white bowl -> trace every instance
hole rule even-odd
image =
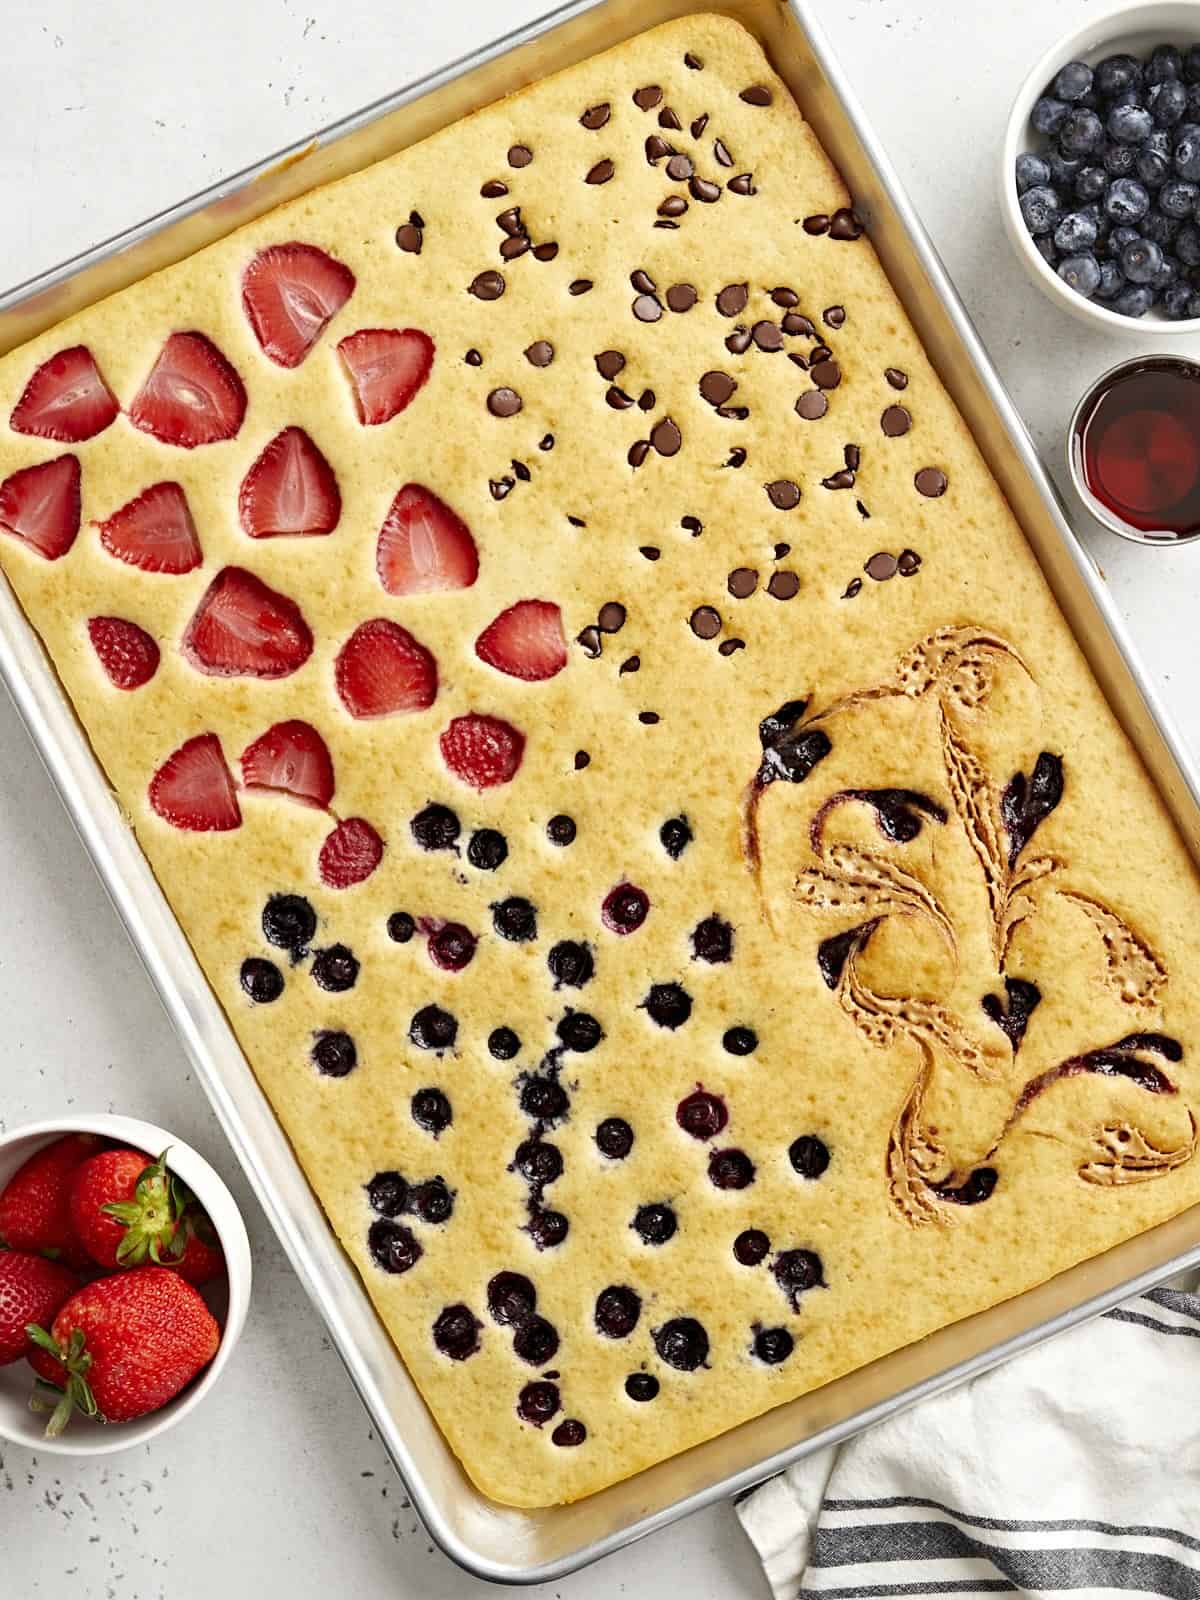
[[[1068,313],[1091,326],[1126,335],[1172,338],[1200,331],[1200,317],[1170,321],[1153,310],[1141,318],[1126,317],[1071,290],[1039,254],[1021,216],[1014,174],[1015,159],[1021,151],[1040,148],[1041,138],[1030,126],[1031,108],[1061,67],[1076,58],[1093,65],[1110,54],[1126,52],[1145,59],[1156,44],[1171,43],[1184,47],[1200,42],[1200,6],[1193,0],[1126,6],[1097,18],[1052,46],[1036,63],[1018,91],[1009,119],[1001,158],[1000,193],[1002,214],[1009,237],[1033,281]]]
[[[201,1290],[221,1328],[221,1340],[215,1357],[191,1385],[161,1409],[129,1422],[107,1425],[75,1415],[58,1438],[45,1438],[46,1416],[29,1409],[35,1374],[24,1359],[0,1368],[0,1438],[48,1454],[97,1457],[146,1443],[189,1415],[219,1379],[243,1330],[248,1308],[252,1274],[249,1241],[240,1212],[223,1180],[199,1153],[161,1127],[128,1117],[97,1113],[26,1125],[0,1136],[0,1189],[35,1151],[67,1133],[89,1132],[156,1157],[166,1149],[168,1165],[195,1195],[211,1219],[225,1254],[227,1277]]]

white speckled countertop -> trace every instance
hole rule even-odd
[[[81,1600],[207,1600],[207,1596],[453,1600],[495,1593],[446,1562],[421,1529],[307,1301],[240,1175],[179,1047],[10,705],[0,705],[0,1128],[78,1107],[130,1112],[177,1130],[222,1168],[244,1208],[259,1262],[250,1322],[228,1375],[203,1409],[155,1445],[88,1465],[0,1446],[0,1590],[13,1600],[69,1594]],[[194,8],[109,0],[102,19],[86,0],[6,0],[0,59],[0,283],[14,283],[541,12],[544,0],[399,0],[208,0]],[[1032,288],[1010,252],[992,201],[997,153],[1010,98],[1032,59],[1056,37],[1107,9],[1088,0],[1013,0],[1002,12],[952,0],[819,0],[827,28],[1023,414],[1061,481],[1062,433],[1070,406],[1089,380],[1139,343],[1095,334],[1069,321]],[[1186,738],[1200,750],[1200,702],[1188,680],[1200,603],[1200,549],[1146,553],[1095,530],[1085,533]],[[711,1600],[768,1593],[730,1509],[720,1506],[540,1594],[587,1600],[623,1593]],[[1178,345],[1200,357],[1197,338]]]

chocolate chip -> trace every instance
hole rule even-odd
[[[716,414],[720,417],[728,419],[745,420],[750,413],[748,406],[726,406],[718,407]]]
[[[508,195],[508,186],[502,180],[489,180],[483,184],[480,190],[481,196],[488,199],[495,199]]]
[[[527,252],[530,247],[530,241],[526,235],[505,237],[500,246],[500,255],[506,261],[515,259]]]
[[[881,428],[886,437],[900,437],[907,433],[911,426],[911,415],[905,407],[900,405],[892,405],[885,409],[881,417]]]
[[[804,219],[803,226],[806,233],[815,236],[822,235],[828,232],[830,227],[830,217],[825,214],[812,214]]]
[[[836,361],[827,358],[814,363],[809,371],[814,383],[821,389],[832,389],[837,387],[841,380],[841,370]]]
[[[637,296],[632,305],[633,314],[639,321],[650,323],[658,321],[662,315],[662,306],[654,294],[645,293]]]
[[[611,159],[605,158],[593,165],[586,174],[585,181],[590,185],[601,185],[608,182],[614,176],[615,166]]]
[[[619,351],[609,349],[598,354],[594,358],[595,365],[601,376],[610,381],[618,375],[625,366],[625,358]]]
[[[543,262],[552,260],[558,255],[559,247],[556,242],[548,241],[534,247],[532,253],[537,260]]]
[[[773,322],[766,320],[760,320],[753,325],[751,336],[755,345],[762,351],[770,353],[776,352],[782,348],[783,338],[779,326]]]
[[[860,447],[853,443],[847,443],[844,447],[844,462],[847,469],[856,473],[861,464],[861,454]]]
[[[856,500],[856,507],[861,517],[865,520],[869,520],[871,514],[861,499]]]
[[[721,166],[730,167],[734,164],[734,159],[723,141],[718,138],[714,143],[713,149],[715,158]]]
[[[741,567],[730,572],[727,581],[727,586],[730,594],[739,599],[747,598],[754,593],[758,583],[759,575],[755,569]]]
[[[681,520],[680,526],[695,537],[702,533],[703,529],[702,521],[693,515],[685,515]]]
[[[711,640],[721,631],[721,618],[719,612],[711,606],[703,605],[694,610],[689,619],[689,625],[693,633],[700,639]]]
[[[605,603],[600,609],[597,620],[600,631],[607,634],[613,634],[619,631],[625,623],[627,614],[626,609],[620,602],[611,601]]]
[[[792,288],[780,285],[771,291],[770,296],[773,303],[783,309],[788,310],[795,307],[799,302],[799,296]]]
[[[782,319],[782,327],[785,334],[792,335],[815,336],[815,327],[808,318],[796,312],[790,312]]]
[[[566,519],[571,526],[578,528],[583,528],[587,525],[585,520],[577,516],[568,514]]]
[[[728,284],[719,291],[716,297],[716,307],[720,314],[727,317],[737,316],[746,307],[748,300],[748,284],[743,282],[736,284]]]
[[[577,642],[588,657],[594,659],[600,656],[602,649],[602,642],[598,628],[594,625],[587,625],[577,637]]]
[[[703,70],[703,61],[691,51],[684,55],[684,62],[687,67],[692,70]]]
[[[772,505],[781,510],[792,510],[799,502],[801,495],[799,487],[794,481],[783,479],[772,481],[764,486]]]
[[[828,409],[828,401],[824,393],[819,389],[814,389],[801,394],[795,404],[795,411],[802,418],[806,420],[817,420],[824,416]]]
[[[515,479],[506,475],[499,479],[489,479],[489,491],[493,499],[499,502],[506,498],[515,486]]]
[[[688,209],[688,202],[680,195],[670,195],[663,200],[657,208],[657,214],[661,217],[673,218],[683,215]]]
[[[774,556],[777,561],[785,558],[791,552],[791,544],[780,542],[774,545]]]
[[[548,367],[554,359],[554,346],[548,340],[537,340],[525,348],[524,355],[531,365],[540,368]]]
[[[721,193],[721,186],[715,182],[693,175],[689,181],[689,192],[694,199],[702,203],[710,204],[719,200]]]
[[[807,370],[809,364],[807,358],[802,354],[798,352],[788,352],[788,360],[796,365],[802,370]]]
[[[732,449],[723,466],[736,469],[744,465],[747,458],[747,452],[745,448],[739,446]]]
[[[730,180],[728,186],[731,193],[741,196],[752,196],[757,192],[753,184],[752,173],[743,173]]]
[[[637,672],[640,668],[641,664],[639,656],[635,654],[627,658],[620,664],[619,671],[620,675]]]
[[[661,102],[663,91],[659,85],[646,85],[636,90],[632,97],[634,103],[640,110],[645,111],[651,110]]]
[[[667,106],[660,111],[657,121],[660,127],[673,131],[680,131],[682,127],[679,117],[671,107]]]
[[[588,108],[579,119],[583,127],[591,131],[595,131],[606,125],[611,115],[611,107],[609,102],[602,102]]]
[[[659,454],[665,457],[674,456],[680,449],[682,442],[681,432],[677,424],[668,416],[657,422],[651,432],[650,443]]]
[[[718,647],[718,653],[724,657],[731,655],[737,651],[745,648],[745,641],[739,638],[730,638],[722,642]]]
[[[699,384],[699,393],[712,406],[722,406],[729,400],[737,387],[736,381],[729,375],[718,370],[710,370],[703,375]]]
[[[922,564],[922,558],[918,553],[910,549],[905,549],[898,558],[898,571],[901,577],[909,577],[915,574]]]
[[[590,763],[591,758],[589,753],[585,750],[580,749],[575,752],[574,761],[574,767],[576,771],[584,770]]]
[[[855,484],[855,474],[848,469],[839,471],[821,480],[822,486],[829,490],[835,491],[848,490],[853,488]]]
[[[467,364],[473,367],[478,367],[482,365],[483,357],[477,348],[471,348],[465,353],[464,360]]]
[[[632,397],[615,385],[610,385],[605,396],[607,404],[614,409],[621,410],[630,408],[634,403]]]
[[[750,329],[740,324],[724,341],[726,347],[731,353],[742,354],[750,347],[751,341]]]
[[[553,433],[546,433],[539,442],[538,446],[539,450],[546,451],[553,449],[555,441]]]
[[[763,107],[772,104],[772,94],[769,88],[763,85],[753,85],[740,92],[739,98],[746,103],[758,107]]]
[[[862,221],[852,209],[842,208],[833,213],[830,223],[830,237],[839,240],[856,240],[862,235],[864,228]]]
[[[657,285],[654,279],[642,268],[637,268],[630,275],[631,286],[636,290],[643,293],[655,294],[657,290]]]
[[[665,169],[668,177],[677,182],[683,182],[692,177],[694,172],[694,165],[690,157],[680,151],[670,156]]]
[[[897,390],[905,390],[908,384],[908,376],[900,369],[890,367],[885,370],[884,375],[890,386]]]
[[[533,158],[532,149],[522,144],[515,144],[508,149],[507,156],[508,164],[515,169],[520,169],[529,165]]]
[[[859,594],[862,588],[862,580],[858,577],[854,577],[849,583],[841,598],[854,598]]]
[[[822,313],[822,317],[827,326],[836,329],[842,328],[846,320],[845,308],[840,305],[834,305],[825,309]]]
[[[487,397],[487,409],[494,417],[507,418],[514,416],[522,409],[523,403],[519,394],[513,388],[502,386],[492,390]]]
[[[645,154],[647,162],[653,166],[660,160],[673,154],[673,147],[659,134],[652,134],[646,138],[644,145]]]
[[[581,295],[591,290],[593,286],[593,280],[583,278],[572,281],[568,286],[568,293],[574,296]]]
[[[665,297],[668,308],[672,311],[678,313],[683,313],[688,311],[696,304],[698,297],[695,287],[689,283],[679,283],[671,286],[667,289]]]
[[[643,711],[638,714],[639,722],[646,725],[652,725],[657,724],[660,720],[659,714],[651,711]]]
[[[699,139],[702,135],[709,121],[709,113],[704,113],[694,119],[690,126],[690,130],[691,136],[695,139]]]
[[[942,496],[947,489],[948,481],[945,474],[937,467],[926,467],[919,470],[915,476],[914,482],[918,492],[924,496],[934,498]]]
[[[513,472],[519,481],[527,482],[531,480],[531,473],[529,468],[521,461],[514,459],[511,463]]]
[[[661,555],[661,550],[657,547],[647,545],[639,547],[639,553],[646,559],[651,562],[658,561]]]
[[[650,445],[648,440],[637,440],[631,445],[627,454],[627,461],[630,466],[637,468],[641,466],[649,453]]]
[[[511,236],[521,235],[525,232],[524,226],[521,220],[520,207],[516,206],[508,208],[496,216],[496,221],[502,232]]]
[[[396,231],[395,239],[398,247],[406,253],[420,254],[423,242],[422,226],[412,219],[417,215],[414,213],[408,222],[399,226]]]
[[[895,576],[898,570],[898,559],[890,553],[885,551],[876,552],[865,564],[864,570],[873,580],[881,582],[886,581]]]
[[[505,279],[498,270],[489,269],[479,273],[472,281],[468,289],[471,294],[483,301],[493,301],[501,297],[505,291]]]
[[[646,389],[639,395],[637,403],[639,407],[643,412],[653,410],[656,402],[655,392],[651,389]]]
[[[794,597],[798,592],[800,585],[799,577],[793,572],[785,570],[773,574],[768,585],[768,593],[773,597],[779,600],[786,601]]]
[[[822,343],[818,343],[810,350],[809,355],[810,363],[814,365],[824,360],[828,360],[832,358],[832,353],[828,346]]]

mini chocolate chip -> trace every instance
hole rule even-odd
[[[482,365],[483,358],[479,350],[473,347],[465,353],[464,360],[467,364],[473,367],[478,367]]]
[[[668,457],[674,456],[681,448],[682,438],[678,425],[668,416],[657,422],[651,432],[650,443],[661,456]]]
[[[724,142],[719,138],[714,141],[713,151],[715,159],[722,167],[731,167],[734,163],[734,159]]]
[[[810,369],[810,374],[814,383],[821,389],[829,390],[837,387],[841,381],[841,369],[835,361],[827,358],[815,362]]]
[[[695,287],[689,283],[679,283],[668,288],[665,296],[667,305],[672,312],[683,313],[688,311],[696,304],[698,297]]]
[[[773,574],[768,584],[768,593],[777,600],[788,601],[796,595],[800,586],[799,578],[794,572],[785,570]]]
[[[735,637],[724,640],[718,647],[718,652],[721,656],[726,657],[745,647],[745,641]]]
[[[538,447],[540,451],[550,451],[554,446],[554,435],[550,433],[546,433],[539,442]]]
[[[659,714],[651,711],[643,711],[638,714],[638,721],[646,725],[656,725],[660,720]]]
[[[776,352],[782,348],[782,334],[778,325],[768,320],[760,320],[753,325],[751,336],[756,346],[764,352]]]
[[[844,447],[844,460],[846,468],[852,472],[857,472],[861,462],[861,454],[860,447],[853,443],[847,443]]]
[[[585,181],[590,185],[601,185],[608,182],[614,176],[615,168],[614,163],[611,159],[605,158],[593,165],[586,174]]]
[[[517,414],[522,408],[523,403],[518,393],[510,387],[502,386],[491,391],[487,397],[487,409],[494,416],[500,418],[509,418]]]
[[[889,367],[884,372],[885,379],[893,389],[904,390],[908,384],[907,374],[900,369]]]
[[[682,528],[690,533],[693,537],[698,536],[703,532],[703,525],[701,521],[693,515],[685,515],[681,520],[680,524]]]
[[[652,411],[656,403],[656,399],[655,392],[651,389],[645,389],[639,396],[637,402],[639,409],[645,412]]]
[[[677,152],[669,158],[665,169],[668,177],[677,182],[682,182],[691,178],[694,172],[694,165],[690,157],[681,152]]]
[[[593,286],[593,280],[583,278],[573,280],[568,286],[568,293],[574,296],[581,295],[589,291]]]
[[[699,139],[707,127],[709,120],[709,113],[703,113],[692,121],[690,125],[690,130],[691,136],[695,139]]]
[[[721,193],[721,186],[713,181],[694,175],[689,179],[689,192],[694,199],[702,203],[710,204],[719,200]]]
[[[644,143],[644,149],[647,162],[653,166],[662,159],[673,154],[673,148],[661,135],[656,133],[647,137]]]
[[[911,415],[905,407],[900,405],[891,405],[884,410],[881,416],[881,428],[886,437],[900,437],[907,433],[911,426]]]
[[[689,626],[696,636],[704,640],[712,640],[721,630],[721,618],[719,612],[711,606],[703,605],[694,610],[689,619]]]
[[[777,561],[785,558],[791,551],[791,545],[787,543],[781,542],[774,545],[774,556]]]
[[[919,493],[926,497],[936,498],[942,496],[946,492],[948,481],[945,474],[937,467],[926,467],[919,470],[915,476],[914,483]]]
[[[904,549],[898,559],[898,571],[901,577],[909,577],[915,574],[921,565],[922,559],[918,553],[910,549]]]
[[[861,592],[862,586],[862,580],[858,577],[854,577],[849,583],[841,598],[854,598]]]
[[[822,486],[831,491],[849,490],[855,486],[855,476],[853,472],[848,470],[839,470],[839,471],[821,480]]]
[[[531,365],[540,368],[548,367],[554,359],[554,345],[546,340],[537,340],[525,348],[524,355]]]
[[[634,103],[641,111],[649,111],[659,104],[662,99],[663,91],[659,85],[646,85],[636,90],[632,97]]]
[[[661,555],[661,550],[657,547],[647,545],[639,547],[639,552],[643,557],[649,561],[654,562],[659,560]]]
[[[856,212],[848,208],[841,208],[834,213],[830,222],[830,237],[837,240],[856,240],[863,234],[864,226]]]
[[[815,336],[815,327],[808,318],[797,312],[791,311],[782,319],[782,327],[784,332],[789,335]]]
[[[746,449],[740,446],[733,448],[723,466],[736,469],[744,465],[748,457]]]
[[[602,648],[602,643],[598,628],[594,625],[587,625],[577,637],[577,642],[588,657],[594,659],[600,656]]]
[[[598,615],[598,624],[601,632],[611,634],[618,632],[626,621],[626,608],[619,602],[611,601],[603,604]]]
[[[643,464],[650,449],[649,440],[637,440],[631,445],[627,454],[627,463],[635,469]]]
[[[481,196],[488,199],[500,198],[508,194],[508,187],[502,180],[489,180],[482,185],[480,191]]]
[[[557,256],[559,249],[558,243],[552,241],[548,241],[534,247],[533,254],[536,259],[543,262],[552,260]]]
[[[680,195],[669,195],[657,206],[657,214],[662,217],[674,218],[683,215],[688,209],[688,202]]]
[[[730,192],[740,196],[752,196],[757,192],[753,183],[752,173],[743,173],[730,180],[728,186]]]
[[[898,559],[890,553],[885,551],[880,551],[871,556],[865,564],[864,571],[873,579],[880,582],[888,580],[895,576],[898,570]]]
[[[610,385],[605,394],[606,403],[613,409],[622,410],[629,408],[635,403],[630,395],[615,385]]]
[[[619,352],[615,350],[607,350],[597,354],[594,358],[595,365],[600,375],[610,381],[618,375],[625,365],[625,357]]]
[[[660,127],[673,131],[680,131],[682,127],[680,120],[676,112],[670,106],[665,106],[659,113],[657,121]]]
[[[640,669],[641,662],[639,656],[635,654],[627,658],[620,664],[619,671],[621,675],[636,672]]]
[[[770,89],[763,85],[753,85],[740,92],[739,98],[748,104],[758,107],[763,107],[772,104],[772,94]]]
[[[523,168],[529,165],[533,158],[533,154],[530,148],[522,144],[515,144],[508,149],[507,156],[508,164],[515,169]]]
[[[822,313],[822,317],[826,325],[836,330],[844,326],[846,319],[845,309],[840,305],[834,305],[825,309]]]
[[[511,463],[513,472],[518,480],[525,482],[530,481],[532,476],[529,468],[521,461],[514,459]]]
[[[500,479],[489,479],[489,491],[493,499],[499,502],[506,498],[515,485],[515,480],[511,477],[506,475]]]
[[[610,103],[602,102],[588,108],[579,119],[583,127],[591,131],[595,131],[606,125],[609,120],[611,113]]]
[[[759,575],[755,569],[740,567],[730,572],[727,581],[727,586],[730,594],[739,599],[747,598],[754,593],[758,583]]]
[[[803,226],[806,233],[815,236],[827,233],[830,227],[830,217],[825,214],[813,214],[803,219]]]
[[[828,409],[828,401],[824,393],[819,389],[813,389],[800,395],[795,404],[795,411],[802,418],[806,420],[817,420],[824,416]]]
[[[749,329],[742,325],[738,325],[726,338],[724,342],[727,349],[733,354],[742,354],[749,348],[752,341]]]
[[[722,406],[730,399],[737,387],[737,383],[730,375],[718,370],[710,370],[703,375],[699,384],[699,393],[712,406]]]
[[[658,321],[662,315],[662,306],[656,297],[649,293],[644,293],[637,296],[632,305],[633,314],[639,321],[650,323]]]
[[[396,231],[395,238],[397,246],[406,253],[420,254],[423,242],[422,227],[410,221],[399,226]]]
[[[765,488],[772,505],[781,510],[791,510],[798,504],[801,497],[799,486],[792,480],[781,479],[766,484]]]
[[[575,752],[574,759],[574,767],[576,771],[584,770],[590,763],[591,758],[589,753],[585,750],[580,749]]]
[[[505,290],[505,279],[498,270],[489,269],[479,273],[472,281],[468,291],[477,298],[484,301],[493,301],[501,297]]]
[[[863,519],[866,520],[870,518],[870,513],[861,499],[856,500],[856,508]]]

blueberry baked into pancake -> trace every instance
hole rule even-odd
[[[487,1495],[525,1507],[577,1499],[1114,1245],[1199,1199],[1200,977],[1188,955],[1200,907],[1191,860],[1084,662],[1009,511],[898,304],[842,183],[753,38],[730,20],[701,14],[664,26],[519,93],[391,159],[296,201],[47,332],[0,363],[0,560],[335,1230],[462,1465]]]

